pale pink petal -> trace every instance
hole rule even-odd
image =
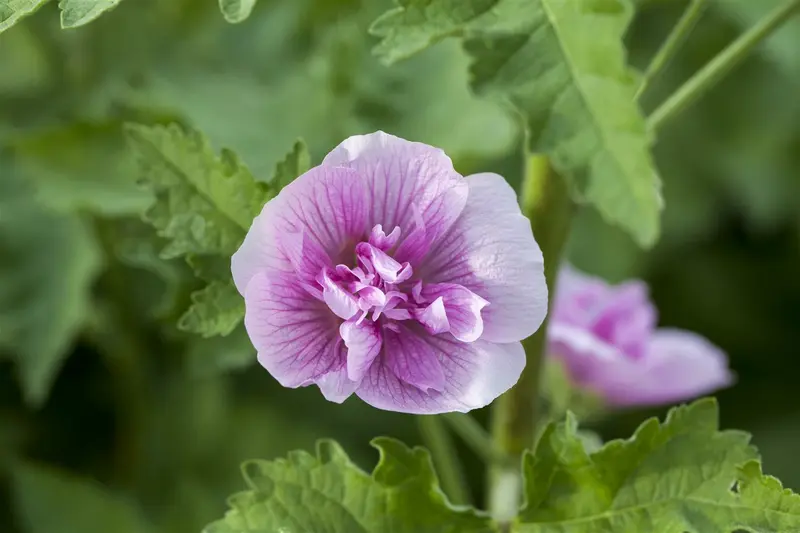
[[[639,360],[627,360],[618,365],[601,367],[594,381],[602,386],[604,394],[610,403],[617,405],[657,405],[689,400],[733,384],[734,376],[729,369],[726,354],[703,337],[691,332],[673,329],[659,329],[653,334],[644,357]]]
[[[360,322],[350,321],[342,323],[340,327],[340,334],[347,348],[347,376],[351,381],[360,382],[375,359],[380,353],[382,342],[382,337],[377,324],[368,320],[364,320]]]
[[[287,254],[279,244],[279,236],[286,233],[294,234],[303,233],[304,247],[313,247],[315,251],[314,261],[318,260],[317,249],[328,255],[332,264],[339,264],[340,255],[350,251],[345,250],[346,243],[359,239],[369,230],[366,221],[368,210],[366,202],[367,192],[359,175],[350,169],[319,166],[310,170],[282,189],[278,196],[267,202],[259,215],[254,221],[241,246],[233,256],[231,263],[234,281],[240,293],[244,294],[248,282],[256,273],[269,270],[293,271],[297,266],[293,267]]]
[[[442,298],[450,333],[457,339],[463,342],[473,342],[482,336],[483,330],[482,310],[487,306],[488,302],[476,294],[460,285],[443,283],[425,285],[421,295],[427,300]]]
[[[325,303],[313,298],[300,286],[293,274],[276,274],[269,276],[259,272],[249,281],[245,295],[246,312],[244,322],[249,336],[258,353],[258,361],[285,387],[296,387],[306,385],[330,371],[340,368],[345,365],[345,348],[338,331],[339,321],[330,311]]]
[[[385,228],[401,227],[403,231],[401,241],[409,236],[411,228],[415,227],[412,205],[415,205],[432,240],[445,233],[458,217],[466,202],[468,190],[465,180],[454,170],[451,159],[441,150],[421,143],[411,142],[380,131],[371,134],[353,136],[345,140],[325,157],[322,166],[344,166],[355,169],[363,179],[361,187],[367,190],[367,198],[369,227],[380,224]]]
[[[412,315],[415,318],[423,325],[428,333],[433,334],[440,334],[450,331],[451,327],[448,321],[448,317],[445,308],[444,298],[438,296],[428,307],[414,309]]]
[[[403,339],[410,343],[425,345],[440,360],[445,379],[444,391],[429,390],[425,392],[398,379],[396,373],[388,366],[385,354],[373,364],[356,392],[358,396],[371,405],[385,410],[419,414],[435,414],[455,411],[466,412],[486,406],[516,383],[525,365],[525,353],[520,343],[496,344],[479,340],[473,343],[462,343],[446,335],[432,336],[423,331],[404,327]],[[386,346],[391,348],[392,342],[387,340]]]
[[[537,330],[543,321],[547,308],[547,289],[544,278],[542,253],[533,236],[529,221],[520,211],[514,191],[500,175],[486,173],[468,176],[469,197],[462,214],[447,234],[434,245],[423,263],[415,269],[416,275],[427,282],[452,283],[462,285],[490,303],[482,312],[484,326],[482,340],[505,343],[522,340]]]
[[[394,375],[406,383],[424,391],[443,391],[445,386],[445,376],[436,352],[427,341],[426,336],[412,333],[412,329],[406,326],[394,324],[396,331],[386,327],[383,332],[384,342],[384,355],[385,363]]]
[[[341,403],[354,393],[360,383],[350,380],[347,376],[347,370],[344,365],[339,369],[328,373],[321,377],[316,379],[315,383],[319,388],[325,398],[329,401],[337,403]]]
[[[318,282],[322,285],[323,298],[329,309],[339,317],[346,320],[352,317],[357,313],[359,309],[357,300],[348,292],[336,282],[335,282],[328,276],[327,271],[323,271],[318,278]]]
[[[299,279],[306,284],[313,284],[322,270],[333,266],[330,259],[323,249],[315,242],[305,236],[305,230],[301,229],[296,233],[285,232],[278,235],[278,243],[282,251],[291,264]]]
[[[381,224],[377,224],[373,228],[370,235],[369,243],[378,248],[384,251],[389,250],[395,246],[401,235],[401,228],[396,226],[392,230],[389,235],[386,235]]]

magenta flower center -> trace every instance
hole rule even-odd
[[[451,332],[458,338],[464,336],[463,326],[467,326],[473,334],[466,337],[479,336],[482,329],[480,310],[489,303],[459,284],[423,284],[422,280],[414,280],[414,270],[409,262],[399,262],[392,256],[402,233],[401,228],[395,227],[387,236],[380,225],[375,225],[368,240],[357,243],[354,250],[355,264],[351,267],[340,263],[334,268],[324,267],[316,279],[325,302],[334,314],[356,325],[360,325],[366,320],[393,331],[399,331],[396,322],[412,320],[420,324],[431,334]],[[476,339],[459,339],[468,342]]]

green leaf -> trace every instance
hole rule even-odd
[[[257,362],[256,352],[243,325],[239,325],[231,333],[224,337],[218,337],[204,338],[196,337],[190,343],[186,356],[186,365],[188,373],[194,377],[207,377],[248,367]]]
[[[0,33],[1,33],[17,23],[20,19],[33,13],[49,0],[5,0],[0,3]]]
[[[474,60],[471,70],[473,87],[478,93],[510,101],[522,112],[529,131],[529,150],[549,154],[555,168],[573,183],[579,200],[585,200],[595,205],[608,221],[621,225],[643,246],[652,246],[658,235],[661,204],[660,183],[649,149],[651,142],[642,114],[634,100],[638,77],[627,67],[623,36],[632,15],[631,5],[624,0],[539,0],[532,2],[513,0],[473,0],[466,2],[443,0],[400,0],[400,7],[386,13],[372,24],[371,32],[383,38],[375,52],[389,63],[410,55],[445,37],[459,34],[465,37],[465,48]]]
[[[74,477],[47,467],[25,463],[15,467],[13,471],[13,492],[20,525],[25,533],[148,533],[151,529],[141,516],[139,511],[128,502],[108,491],[93,481]]]
[[[61,28],[74,28],[88,23],[96,19],[103,13],[115,7],[122,0],[61,0],[58,5],[61,10]]]
[[[182,330],[199,334],[205,337],[220,335],[229,335],[241,321],[244,315],[244,301],[231,280],[219,281],[214,280],[204,288],[191,294],[192,306],[180,319],[177,326]]]
[[[7,172],[0,181],[0,262],[0,348],[5,348],[15,360],[26,401],[33,405],[39,405],[44,401],[76,334],[82,326],[90,310],[90,289],[101,267],[101,255],[94,237],[82,219],[74,215],[58,215],[47,210],[36,202],[28,185],[15,174]]]
[[[291,151],[280,161],[276,165],[270,184],[278,190],[282,189],[296,178],[310,169],[311,165],[311,160],[308,152],[308,148],[302,139],[298,139],[294,144]]]
[[[230,510],[223,519],[208,526],[205,533],[241,533],[257,531],[325,531],[331,533],[405,533],[492,532],[490,520],[467,508],[453,509],[447,502],[439,486],[427,451],[421,448],[410,449],[394,439],[378,438],[372,444],[380,451],[380,460],[372,474],[368,474],[353,464],[339,445],[332,441],[322,441],[318,444],[316,457],[301,451],[291,452],[287,458],[273,461],[251,461],[244,464],[243,470],[249,489],[229,498]]]
[[[233,152],[224,149],[218,158],[206,139],[196,131],[185,132],[175,124],[166,127],[160,126],[128,125],[126,131],[130,145],[140,164],[144,182],[150,186],[157,200],[147,211],[145,219],[156,228],[160,236],[170,241],[161,254],[167,258],[191,254],[231,255],[237,249],[252,221],[271,195],[267,184],[256,182],[249,170],[241,163]]]
[[[156,200],[144,217],[168,242],[161,255],[165,258],[184,256],[200,278],[210,283],[204,288],[192,294],[192,307],[179,319],[178,328],[205,336],[227,335],[239,324],[244,315],[243,300],[232,283],[229,258],[237,250],[253,220],[261,211],[264,204],[284,186],[309,168],[310,160],[305,143],[301,140],[296,141],[290,153],[277,164],[270,183],[258,182],[231,151],[223,150],[220,158],[216,157],[207,140],[195,130],[186,132],[175,125],[159,126],[129,125],[127,131],[131,147],[140,163],[144,180],[152,189]]]
[[[736,431],[719,431],[717,406],[714,400],[701,400],[691,405],[672,409],[663,425],[654,419],[646,421],[629,440],[612,441],[593,453],[585,451],[574,417],[568,416],[566,422],[548,427],[541,439],[535,453],[527,453],[524,459],[526,502],[514,531],[529,533],[557,532],[561,533],[628,532],[656,531],[666,533],[725,533],[743,529],[761,533],[800,531],[800,503],[797,496],[783,490],[775,479],[763,477],[756,462],[757,452],[749,444],[749,435]]]
[[[257,0],[219,0],[219,5],[225,19],[227,21],[231,23],[238,23],[243,21],[248,18]]]
[[[152,203],[152,195],[137,185],[134,162],[125,148],[120,123],[112,122],[103,124],[74,124],[18,138],[13,141],[15,167],[20,174],[34,183],[38,198],[43,204],[58,211],[69,212],[82,209],[109,216],[139,214]]]

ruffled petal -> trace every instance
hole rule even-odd
[[[414,227],[414,204],[431,240],[443,235],[456,220],[466,204],[468,192],[467,182],[454,170],[451,159],[441,150],[421,143],[411,142],[379,131],[368,135],[356,135],[345,140],[325,157],[323,166],[346,167],[355,169],[364,181],[362,185],[367,191],[367,197],[369,228],[379,223],[384,228],[400,227],[403,232],[400,241],[407,238]],[[395,257],[402,262],[410,260],[402,257]]]
[[[542,253],[532,234],[529,220],[521,214],[514,191],[500,175],[486,173],[468,176],[469,197],[461,216],[446,235],[432,247],[426,259],[415,271],[418,277],[428,282],[460,284],[487,301],[490,305],[482,311],[484,326],[482,340],[505,343],[520,341],[535,332],[541,324],[547,311],[547,287],[545,283]]]
[[[359,309],[357,299],[329,277],[327,271],[323,271],[317,280],[323,288],[322,292],[324,301],[335,315],[345,320],[349,319],[355,315]]]
[[[307,385],[330,371],[338,369],[345,365],[345,348],[338,331],[339,321],[330,311],[326,304],[310,296],[298,283],[293,274],[277,274],[269,276],[259,272],[249,281],[245,295],[246,312],[244,321],[248,334],[258,353],[258,361],[285,387],[295,387]]]
[[[343,366],[339,369],[328,373],[321,377],[316,379],[316,383],[326,400],[336,403],[341,403],[353,394],[359,385],[358,381],[353,381],[348,378],[346,366]]]
[[[424,326],[427,332],[433,335],[449,332],[451,328],[445,308],[444,298],[438,296],[433,302],[426,307],[414,309],[412,315],[417,321]]]
[[[449,326],[448,331],[458,340],[465,342],[473,342],[482,336],[484,326],[481,313],[488,302],[476,294],[460,285],[444,283],[425,285],[420,295],[427,300],[436,299],[442,299],[447,322]]]
[[[363,319],[360,323],[356,321],[348,321],[341,324],[340,329],[340,334],[347,348],[347,376],[351,381],[360,382],[375,359],[380,354],[382,343],[382,338],[379,328],[376,323]]]
[[[659,329],[652,336],[645,356],[639,360],[623,360],[621,364],[599,367],[593,381],[602,386],[603,393],[610,403],[621,406],[636,405],[658,405],[688,400],[733,384],[734,377],[728,366],[727,357],[720,349],[701,336],[691,332],[673,329]]]
[[[433,414],[457,411],[466,412],[486,406],[516,383],[525,365],[525,353],[520,343],[496,344],[479,340],[473,343],[460,343],[448,335],[431,336],[420,329],[407,328],[402,324],[402,338],[408,343],[427,345],[427,349],[439,359],[445,380],[443,391],[430,390],[423,392],[420,388],[402,382],[389,366],[387,353],[374,363],[355,393],[366,402],[380,409],[417,414]],[[387,339],[386,348],[392,347],[395,343]]]
[[[443,391],[445,387],[445,376],[436,350],[427,341],[424,336],[414,334],[411,329],[405,326],[394,325],[397,330],[384,328],[385,347],[384,352],[385,363],[395,376],[407,384],[426,392],[430,390],[435,391]]]

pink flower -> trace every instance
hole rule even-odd
[[[618,406],[653,405],[682,401],[728,386],[734,381],[725,354],[703,337],[687,331],[666,328],[656,329],[657,312],[649,298],[646,285],[639,281],[629,281],[613,287],[600,279],[584,275],[570,268],[563,268],[559,276],[548,332],[550,355],[563,361],[571,378],[576,384],[593,390],[601,395],[609,404]]]
[[[413,413],[465,412],[486,405],[517,382],[526,360],[520,341],[539,328],[546,312],[546,293],[541,252],[533,237],[528,220],[520,212],[514,192],[500,175],[484,174],[461,177],[441,150],[379,132],[349,138],[327,155],[322,164],[296,179],[265,205],[232,260],[233,278],[246,303],[245,323],[261,364],[286,388],[316,384],[329,401],[342,402],[353,393],[377,408]]]

